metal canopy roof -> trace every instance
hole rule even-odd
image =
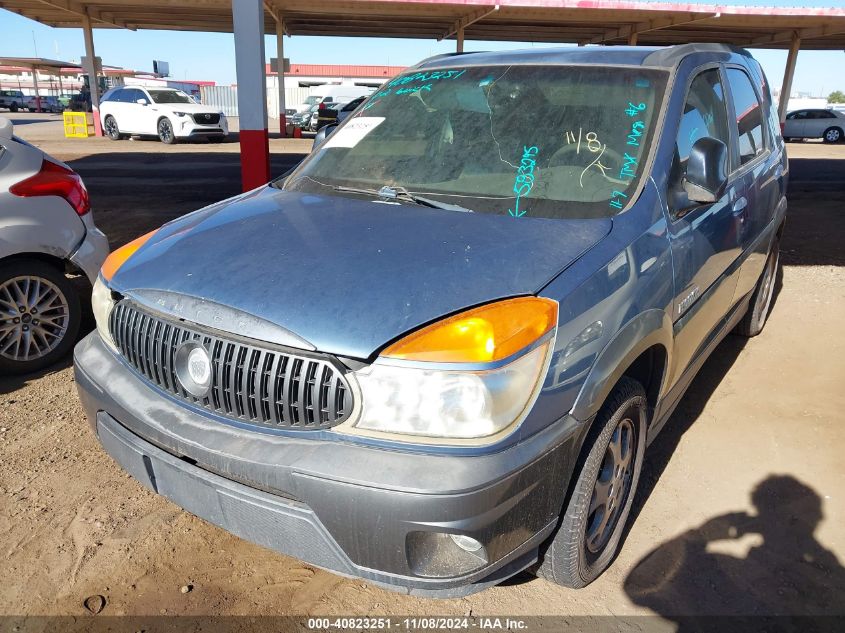
[[[275,33],[274,15],[282,15],[288,35],[330,35],[451,39],[462,26],[467,40],[624,44],[634,32],[640,45],[667,45],[692,42],[719,42],[749,47],[788,48],[794,34],[802,38],[801,49],[845,49],[845,8],[798,8],[685,4],[681,3],[581,0],[408,0],[266,0],[265,32]],[[89,15],[95,28],[161,29],[232,32],[232,0],[0,0],[0,7],[54,27],[81,27],[84,13]]]
[[[6,67],[4,72],[9,73],[17,69],[28,71],[34,70],[59,72],[65,69],[82,69],[79,65],[74,63],[43,58],[5,57],[0,57],[0,67]]]

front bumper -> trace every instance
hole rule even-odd
[[[229,134],[227,117],[221,115],[218,123],[208,125],[196,123],[191,115],[183,117],[171,117],[173,124],[175,136],[181,138],[191,137],[216,136],[225,136]]]
[[[498,453],[471,457],[390,450],[334,440],[273,435],[227,425],[175,401],[139,377],[106,347],[95,332],[82,341],[75,350],[76,380],[85,411],[106,451],[140,482],[193,513],[247,540],[346,576],[358,577],[407,593],[437,597],[463,596],[497,583],[536,562],[539,547],[555,527],[573,465],[578,425],[567,418],[513,447]],[[471,535],[485,547],[472,561],[447,534]]]

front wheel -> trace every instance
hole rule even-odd
[[[15,374],[32,372],[52,364],[68,352],[75,341],[80,327],[81,313],[80,301],[74,287],[60,270],[46,263],[35,260],[18,260],[0,265],[0,374],[9,373]]]
[[[163,117],[158,123],[157,129],[159,138],[162,143],[169,144],[175,143],[175,136],[171,122],[167,119]]]
[[[641,470],[644,452],[647,421],[647,401],[644,389],[639,382],[624,376],[608,397],[598,415],[593,427],[595,431],[585,444],[586,455],[560,523],[536,571],[537,575],[563,586],[571,588],[581,588],[592,582],[608,567],[615,555],[633,502]]]
[[[826,130],[823,135],[823,141],[826,143],[836,143],[840,142],[843,138],[843,132],[840,128],[836,127],[831,127]]]
[[[775,237],[762,274],[753,292],[747,312],[743,318],[737,325],[734,330],[736,334],[747,337],[752,337],[760,334],[766,322],[771,306],[779,263],[779,239]]]

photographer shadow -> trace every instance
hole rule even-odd
[[[679,633],[707,630],[705,616],[747,616],[709,619],[720,631],[749,630],[748,616],[812,616],[840,616],[833,619],[841,624],[845,606],[845,570],[835,556],[815,539],[814,533],[823,516],[821,498],[814,490],[790,475],[772,475],[757,485],[750,495],[755,513],[738,512],[717,516],[661,545],[643,558],[627,576],[623,589],[633,602],[677,623]],[[782,617],[780,624],[795,622]],[[776,621],[770,630],[779,630]]]

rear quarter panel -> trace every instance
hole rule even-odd
[[[84,238],[86,232],[83,222],[66,201],[56,196],[20,197],[8,192],[11,186],[37,173],[44,156],[39,150],[11,141],[1,143],[4,149],[0,149],[0,259],[23,253],[43,253],[63,259],[67,258]]]

